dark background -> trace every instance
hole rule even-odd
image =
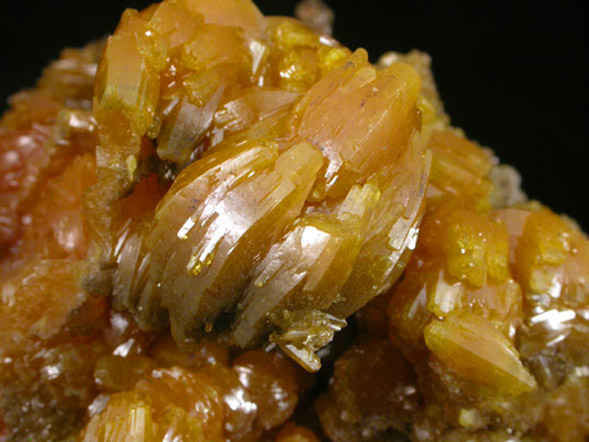
[[[334,35],[350,48],[365,47],[374,59],[387,50],[407,51],[414,48],[430,53],[434,61],[433,68],[441,94],[454,125],[462,127],[471,138],[493,148],[502,161],[513,165],[522,173],[524,190],[533,198],[542,201],[560,213],[566,213],[577,219],[585,230],[589,230],[589,180],[586,130],[589,104],[587,56],[588,16],[580,3],[557,1],[445,1],[371,0],[355,1],[333,0],[328,2],[336,12]],[[4,111],[8,95],[26,86],[32,86],[44,64],[58,56],[60,49],[67,46],[80,46],[113,30],[124,7],[142,8],[150,4],[148,0],[20,1],[0,0],[0,100]],[[291,14],[297,0],[258,0],[258,5],[267,14]]]

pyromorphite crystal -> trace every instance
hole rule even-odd
[[[313,27],[287,17],[264,17],[250,0],[165,0],[142,11],[127,10],[112,37],[81,50],[68,50],[46,70],[37,88],[17,95],[0,128],[0,440],[319,441],[309,424],[333,441],[413,440],[418,441],[584,441],[589,432],[589,242],[574,222],[524,198],[513,172],[451,125],[438,96],[425,53],[387,54],[374,66],[363,48],[352,51],[315,29],[331,29],[330,16],[320,0],[308,0],[299,9]],[[334,364],[330,383],[310,388],[330,377],[308,374],[321,370],[322,358]],[[316,418],[301,410],[314,401]],[[351,319],[356,325],[339,334]]]

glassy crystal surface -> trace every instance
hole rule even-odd
[[[348,50],[328,35],[332,17],[320,1],[305,1],[298,10],[307,24],[287,17],[264,17],[250,0],[165,0],[142,11],[126,10],[115,33],[102,42],[66,51],[46,69],[36,88],[15,95],[0,127],[0,440],[291,441],[395,441],[584,441],[589,433],[589,240],[573,221],[525,198],[517,174],[451,124],[439,99],[426,53],[386,54],[373,66],[364,49]]]

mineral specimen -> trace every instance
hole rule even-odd
[[[230,323],[229,341],[245,348],[262,344],[267,337],[309,370],[317,371],[321,364],[314,352],[329,342],[348,316],[396,281],[415,242],[430,162],[419,132],[419,75],[407,64],[398,62],[379,70],[369,64],[364,49],[352,53],[333,40],[287,18],[264,18],[251,2],[228,2],[212,7],[206,2],[163,2],[140,13],[127,10],[115,34],[108,39],[97,73],[94,113],[98,129],[96,184],[88,191],[87,208],[103,215],[91,221],[90,268],[86,285],[93,291],[112,293],[114,305],[132,312],[144,330],[159,331],[170,325],[173,337],[185,349],[207,333],[222,334]],[[150,166],[160,173],[163,196],[154,209],[140,214],[129,209],[123,198]]]
[[[570,219],[558,216],[538,203],[525,201],[521,190],[505,191],[492,177],[501,176],[490,152],[464,139],[459,131],[449,126],[439,107],[429,106],[422,131],[430,134],[428,146],[433,155],[424,216],[416,248],[402,277],[388,293],[375,299],[358,313],[360,331],[356,341],[337,362],[328,390],[314,403],[325,432],[333,441],[387,440],[392,434],[403,433],[416,441],[584,441],[589,434],[588,308],[589,280],[589,240]],[[419,70],[421,65],[415,53],[406,57]],[[391,54],[380,62],[400,58]]]
[[[321,435],[335,441],[390,440],[406,436],[416,441],[508,440],[581,441],[589,434],[589,242],[575,223],[524,197],[514,172],[451,125],[438,96],[425,53],[387,54],[374,66],[362,48],[352,52],[327,35],[331,18],[320,2],[307,1],[300,11],[318,31],[290,18],[264,17],[250,0],[166,0],[141,12],[127,9],[115,33],[104,42],[66,52],[44,72],[37,88],[14,96],[0,126],[0,440],[317,441]],[[312,375],[321,369],[321,357],[335,361],[332,374]],[[351,319],[357,327],[337,336]]]

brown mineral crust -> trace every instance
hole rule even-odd
[[[351,441],[376,440],[389,430],[404,432],[409,428],[413,413],[418,409],[418,396],[414,372],[404,359],[400,351],[396,349],[387,338],[370,337],[356,341],[336,362],[328,393],[320,397],[314,405],[327,435],[332,441],[346,440]]]

